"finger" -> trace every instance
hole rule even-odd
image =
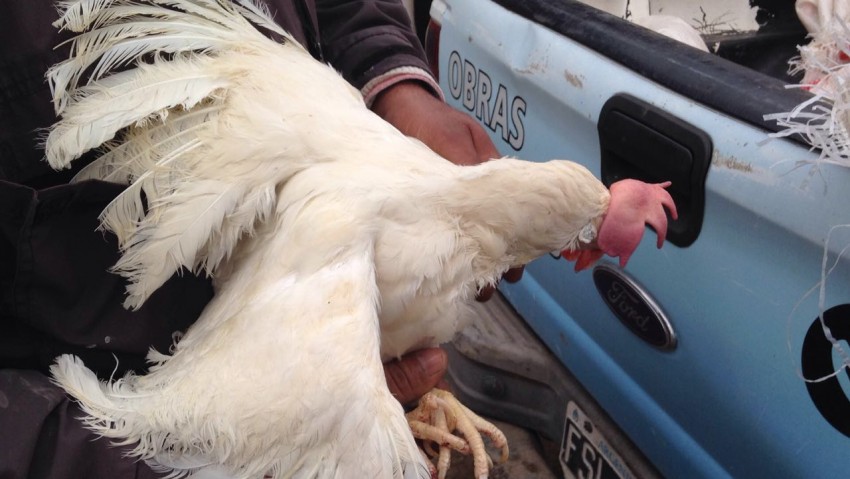
[[[476,301],[485,302],[489,300],[493,295],[495,291],[495,285],[487,285],[479,290],[476,296]]]
[[[416,351],[404,356],[399,360],[395,360],[384,364],[384,370],[387,384],[392,394],[402,404],[407,404],[416,400],[439,384],[445,374],[447,367],[447,354],[440,348],[429,348]]]
[[[454,142],[450,145],[441,146],[441,149],[437,153],[444,157],[447,160],[457,165],[473,165],[479,163],[478,155],[471,141],[461,141],[459,142]]]
[[[475,149],[477,154],[477,157],[480,162],[485,162],[497,158],[501,156],[498,150],[492,141],[489,136],[479,124],[469,119],[468,122],[467,127]]]
[[[510,283],[515,283],[519,281],[522,277],[524,271],[524,267],[520,266],[521,267],[517,267],[511,268],[503,274],[503,278]]]

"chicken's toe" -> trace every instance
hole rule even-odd
[[[433,458],[437,458],[436,470],[438,479],[444,479],[449,468],[451,449],[464,454],[472,454],[475,479],[486,479],[489,475],[492,461],[485,448],[482,434],[488,437],[493,446],[501,449],[500,462],[505,462],[510,454],[505,436],[499,429],[464,406],[450,393],[444,390],[434,389],[422,397],[417,408],[406,415],[414,436],[422,441],[424,451]],[[458,431],[462,437],[453,433]]]

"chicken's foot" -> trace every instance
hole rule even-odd
[[[437,388],[422,396],[417,407],[406,415],[414,436],[421,441],[426,455],[437,461],[436,468],[438,479],[444,479],[450,465],[452,449],[463,454],[471,454],[473,458],[474,474],[476,479],[486,479],[493,463],[485,448],[482,434],[488,437],[493,446],[501,449],[500,462],[505,462],[510,454],[505,436],[496,426],[480,417],[461,404],[451,393]],[[454,435],[455,431],[459,432],[462,436]]]

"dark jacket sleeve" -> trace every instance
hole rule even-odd
[[[43,75],[49,66],[62,60],[68,50],[53,50],[63,40],[51,23],[57,16],[52,0],[3,0],[0,4],[0,179],[39,186],[52,185],[68,180],[69,175],[56,173],[43,160],[43,151],[37,147],[42,130],[51,124],[55,118],[48,85]]]
[[[316,9],[323,52],[326,60],[339,70],[348,81],[361,90],[371,81],[379,76],[399,67],[415,67],[427,72],[428,68],[424,52],[412,27],[408,14],[400,0],[316,0]]]
[[[407,11],[400,0],[267,0],[275,21],[294,36],[319,60],[330,63],[344,78],[361,91],[369,105],[381,91],[400,81],[418,81],[436,96],[442,99],[442,94],[437,83],[431,75],[423,49],[413,29]]]

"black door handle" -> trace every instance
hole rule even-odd
[[[604,104],[599,117],[598,128],[601,150],[601,174],[603,183],[607,186],[621,179],[630,178],[651,182],[673,181],[670,192],[677,206],[679,219],[669,222],[667,240],[680,247],[690,246],[697,238],[702,226],[705,198],[705,181],[710,164],[713,148],[711,137],[702,130],[648,103],[626,94],[616,94]]]

